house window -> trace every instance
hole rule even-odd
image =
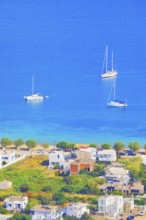
[[[18,204],[18,208],[21,208],[21,204]]]

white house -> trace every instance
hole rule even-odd
[[[7,180],[6,180],[2,182],[0,182],[0,190],[4,190],[12,187],[12,182]]]
[[[63,220],[62,216],[63,214],[63,210],[55,206],[50,206],[39,205],[35,206],[35,207],[31,209],[31,211],[30,215],[32,216],[32,220]]]
[[[129,170],[125,170],[122,164],[115,164],[117,163],[110,165],[105,169],[105,174],[106,182],[109,183],[119,183],[123,184],[128,185],[130,177],[129,174]]]
[[[116,151],[114,150],[100,150],[102,151],[98,151],[97,154],[97,158],[98,158],[100,162],[115,162],[117,158],[116,153]]]
[[[123,200],[123,196],[119,196],[107,195],[109,196],[105,196],[98,198],[98,212],[103,214],[106,217],[110,217],[115,218],[121,213],[123,213],[123,204],[124,206]]]
[[[49,167],[52,168],[54,167],[54,165],[58,164],[60,167],[63,166],[65,158],[64,160],[64,152],[62,150],[58,149],[54,150],[51,150],[49,153]]]
[[[4,201],[4,207],[7,208],[5,209],[9,211],[20,210],[24,210],[26,207],[28,203],[28,197],[26,196],[13,196],[6,198]]]
[[[77,203],[73,203],[68,206],[64,209],[64,213],[67,215],[72,216],[76,216],[74,217],[80,218],[85,212],[89,213],[89,209],[86,207],[90,204],[85,203],[81,203],[79,202]]]
[[[70,164],[75,161],[72,159],[67,159],[69,160],[65,160],[63,164],[63,171],[66,172],[70,171]]]
[[[2,155],[2,162],[11,163],[14,161],[15,161],[15,152],[13,151],[8,152],[10,151],[3,151],[1,155]]]
[[[134,200],[133,196],[130,198],[124,198],[124,212],[128,213],[127,212],[129,211],[126,209],[130,209],[129,210],[130,211],[134,209]]]
[[[142,155],[141,154],[142,162],[146,167],[146,155]]]
[[[96,149],[97,148],[89,147],[84,149],[80,148],[80,149],[76,151],[77,157],[77,159],[81,160],[84,159],[91,159],[96,160]]]

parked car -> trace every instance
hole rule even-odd
[[[146,212],[142,211],[137,215],[142,216],[146,215],[145,214],[145,213]]]
[[[44,154],[46,152],[43,150],[38,150],[37,153],[40,154]]]
[[[135,218],[134,215],[131,215],[127,217],[126,220],[131,220]]]

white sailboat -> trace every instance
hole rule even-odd
[[[107,105],[109,107],[127,107],[128,105],[126,101],[116,100],[116,92],[115,94],[116,90],[116,84],[114,83],[112,87],[108,98]],[[111,99],[111,94],[113,90],[113,99]]]
[[[26,96],[24,96],[24,99],[27,101],[42,101],[44,98],[45,97],[39,94],[40,93],[35,93],[34,90],[34,75],[32,78],[32,95]]]
[[[111,70],[108,70],[108,46],[106,46],[105,54],[104,59],[102,71],[103,72],[104,65],[105,63],[105,72],[100,75],[103,77],[101,78],[105,78],[114,77],[118,74],[117,70],[114,70],[113,67],[113,51],[112,53],[111,68]]]

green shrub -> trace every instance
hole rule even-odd
[[[27,184],[22,184],[20,187],[20,191],[23,192],[28,192],[29,190],[29,188]]]
[[[43,187],[42,191],[45,192],[51,191],[52,189],[52,187],[50,186],[47,186]]]
[[[7,219],[10,220],[31,220],[32,217],[30,215],[24,214],[16,214],[12,217]]]

